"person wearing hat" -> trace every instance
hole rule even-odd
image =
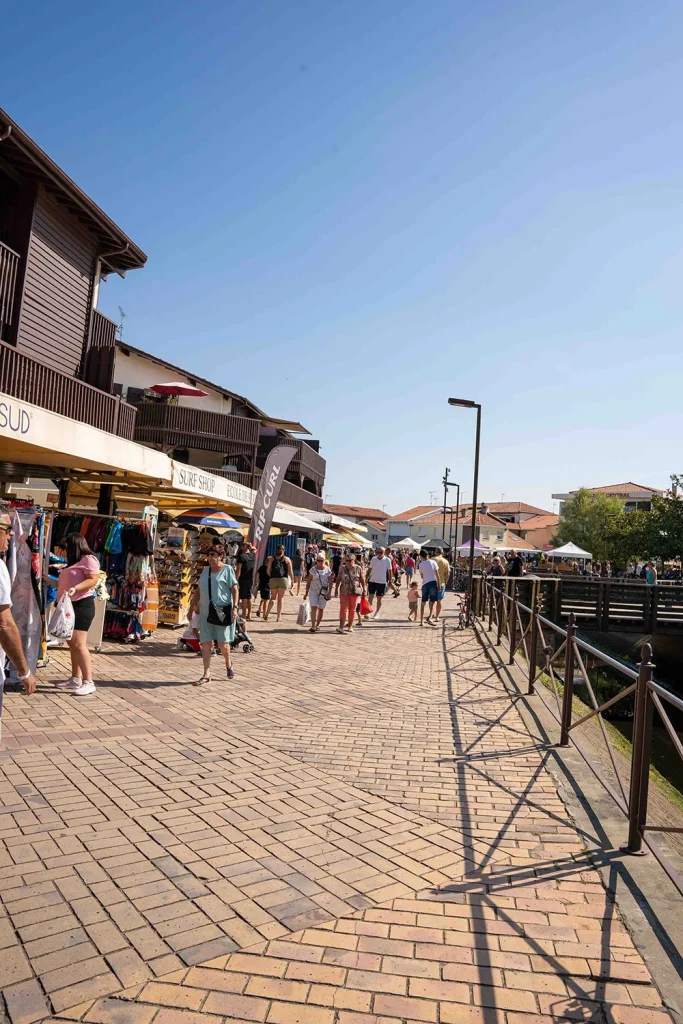
[[[4,684],[4,663],[6,654],[16,669],[26,695],[32,695],[36,687],[36,680],[26,661],[19,632],[11,612],[11,581],[5,561],[0,557],[0,690]],[[5,554],[9,545],[9,540],[12,535],[12,522],[9,515],[3,513],[0,517],[0,556]]]

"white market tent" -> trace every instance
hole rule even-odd
[[[531,546],[525,546],[524,543],[511,544],[507,544],[503,542],[493,542],[491,545],[491,551],[503,553],[509,552],[513,550],[521,554],[534,554],[539,553],[539,550]]]
[[[572,542],[569,542],[558,548],[553,549],[546,552],[547,558],[568,558],[584,560],[592,559],[592,554],[580,548]]]
[[[406,537],[400,541],[390,545],[391,549],[407,550],[411,550],[413,551],[421,549],[422,545],[415,541],[410,537]]]

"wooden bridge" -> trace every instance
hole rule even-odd
[[[518,578],[505,577],[493,580],[494,584],[511,597],[530,608],[538,601],[540,614],[558,625],[566,625],[570,612],[574,614],[577,625],[580,629],[592,631],[634,633],[645,635],[683,633],[683,585],[649,586],[639,581],[536,576],[531,575]],[[482,581],[491,577],[474,577],[475,608],[479,606]]]

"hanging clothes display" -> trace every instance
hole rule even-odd
[[[143,639],[152,631],[142,625],[142,618],[147,606],[147,587],[155,584],[154,565],[151,557],[154,543],[154,527],[147,520],[127,520],[120,515],[114,517],[91,514],[76,514],[69,512],[57,512],[53,524],[51,546],[53,550],[63,548],[64,539],[69,533],[76,532],[84,536],[90,547],[99,560],[105,575],[100,592],[107,602],[103,622],[103,635],[105,639],[129,642]],[[154,596],[158,603],[158,591]]]
[[[42,642],[43,624],[39,564],[40,539],[44,513],[13,510],[13,529],[14,533],[11,557],[8,567],[12,584],[12,615],[20,635],[25,656],[31,672],[35,672],[42,653]],[[17,672],[13,668],[8,677],[13,682]]]

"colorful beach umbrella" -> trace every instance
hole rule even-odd
[[[174,521],[179,524],[211,527],[229,529],[241,530],[241,525],[226,513],[218,510],[204,507],[189,509],[175,517]]]

